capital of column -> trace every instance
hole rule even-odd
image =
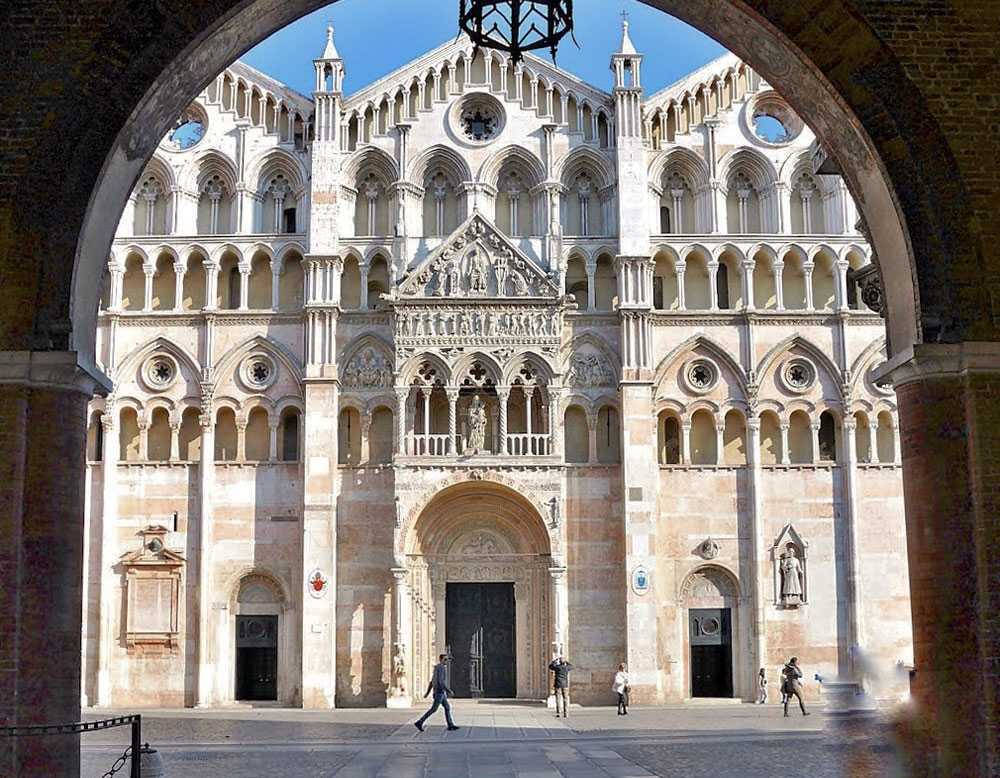
[[[562,580],[566,574],[568,568],[564,566],[557,566],[548,568],[550,575],[554,582],[558,582]]]
[[[499,385],[495,387],[496,393],[501,400],[507,400],[510,394],[511,388],[509,385]]]
[[[857,423],[855,419],[843,419],[842,427],[845,432],[853,435],[856,431],[857,427]],[[817,427],[818,430],[818,424]]]
[[[390,569],[395,582],[398,585],[404,584],[409,574],[409,569],[404,567],[394,567]]]
[[[819,431],[821,428],[821,424],[817,422],[811,422],[810,427],[814,433]]]
[[[450,403],[451,402],[456,402],[460,395],[460,391],[461,391],[459,387],[449,387],[451,386],[445,388],[446,395]]]

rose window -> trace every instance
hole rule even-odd
[[[492,139],[496,136],[499,123],[498,117],[485,107],[477,106],[464,110],[461,117],[461,126],[467,139],[477,142],[481,142]]]
[[[715,365],[707,360],[700,359],[690,363],[684,373],[684,380],[688,389],[696,393],[705,393],[713,389],[719,380],[719,372]]]
[[[266,355],[254,355],[244,362],[240,373],[243,384],[252,390],[260,391],[268,388],[275,380],[277,373],[274,362]]]
[[[142,373],[144,382],[151,391],[165,391],[173,384],[177,376],[177,366],[173,359],[165,355],[157,355],[147,361]]]
[[[783,382],[788,389],[794,392],[803,392],[809,389],[814,383],[816,374],[814,369],[810,363],[804,359],[793,359],[786,363],[782,372],[782,378]]]

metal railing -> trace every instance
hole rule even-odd
[[[131,729],[130,744],[110,769],[101,778],[112,778],[131,758],[130,778],[141,778],[141,715],[134,714],[96,721],[57,725],[31,725],[0,727],[0,737],[14,737],[79,734],[130,725]]]

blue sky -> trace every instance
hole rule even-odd
[[[281,30],[244,55],[243,61],[308,95],[313,87],[312,59],[323,51],[326,25],[332,22],[336,29],[336,43],[347,70],[345,89],[350,94],[457,35],[458,3],[453,0],[342,0],[304,17]],[[577,0],[574,4],[577,48],[567,36],[558,51],[558,65],[600,88],[611,87],[610,56],[620,44],[622,11],[628,11],[632,38],[638,50],[644,54],[643,83],[650,94],[724,53],[722,46],[693,28],[635,0]]]

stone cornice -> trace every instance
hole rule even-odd
[[[88,367],[80,364],[77,352],[59,351],[0,351],[0,384],[18,385],[30,388],[79,393],[89,398],[96,394],[105,395],[111,392],[113,387],[111,381],[95,367]]]
[[[915,381],[937,378],[953,378],[977,373],[990,374],[1000,373],[1000,342],[968,342],[953,344],[917,344],[895,355],[874,372],[874,378],[877,383],[889,382],[895,389]]]

